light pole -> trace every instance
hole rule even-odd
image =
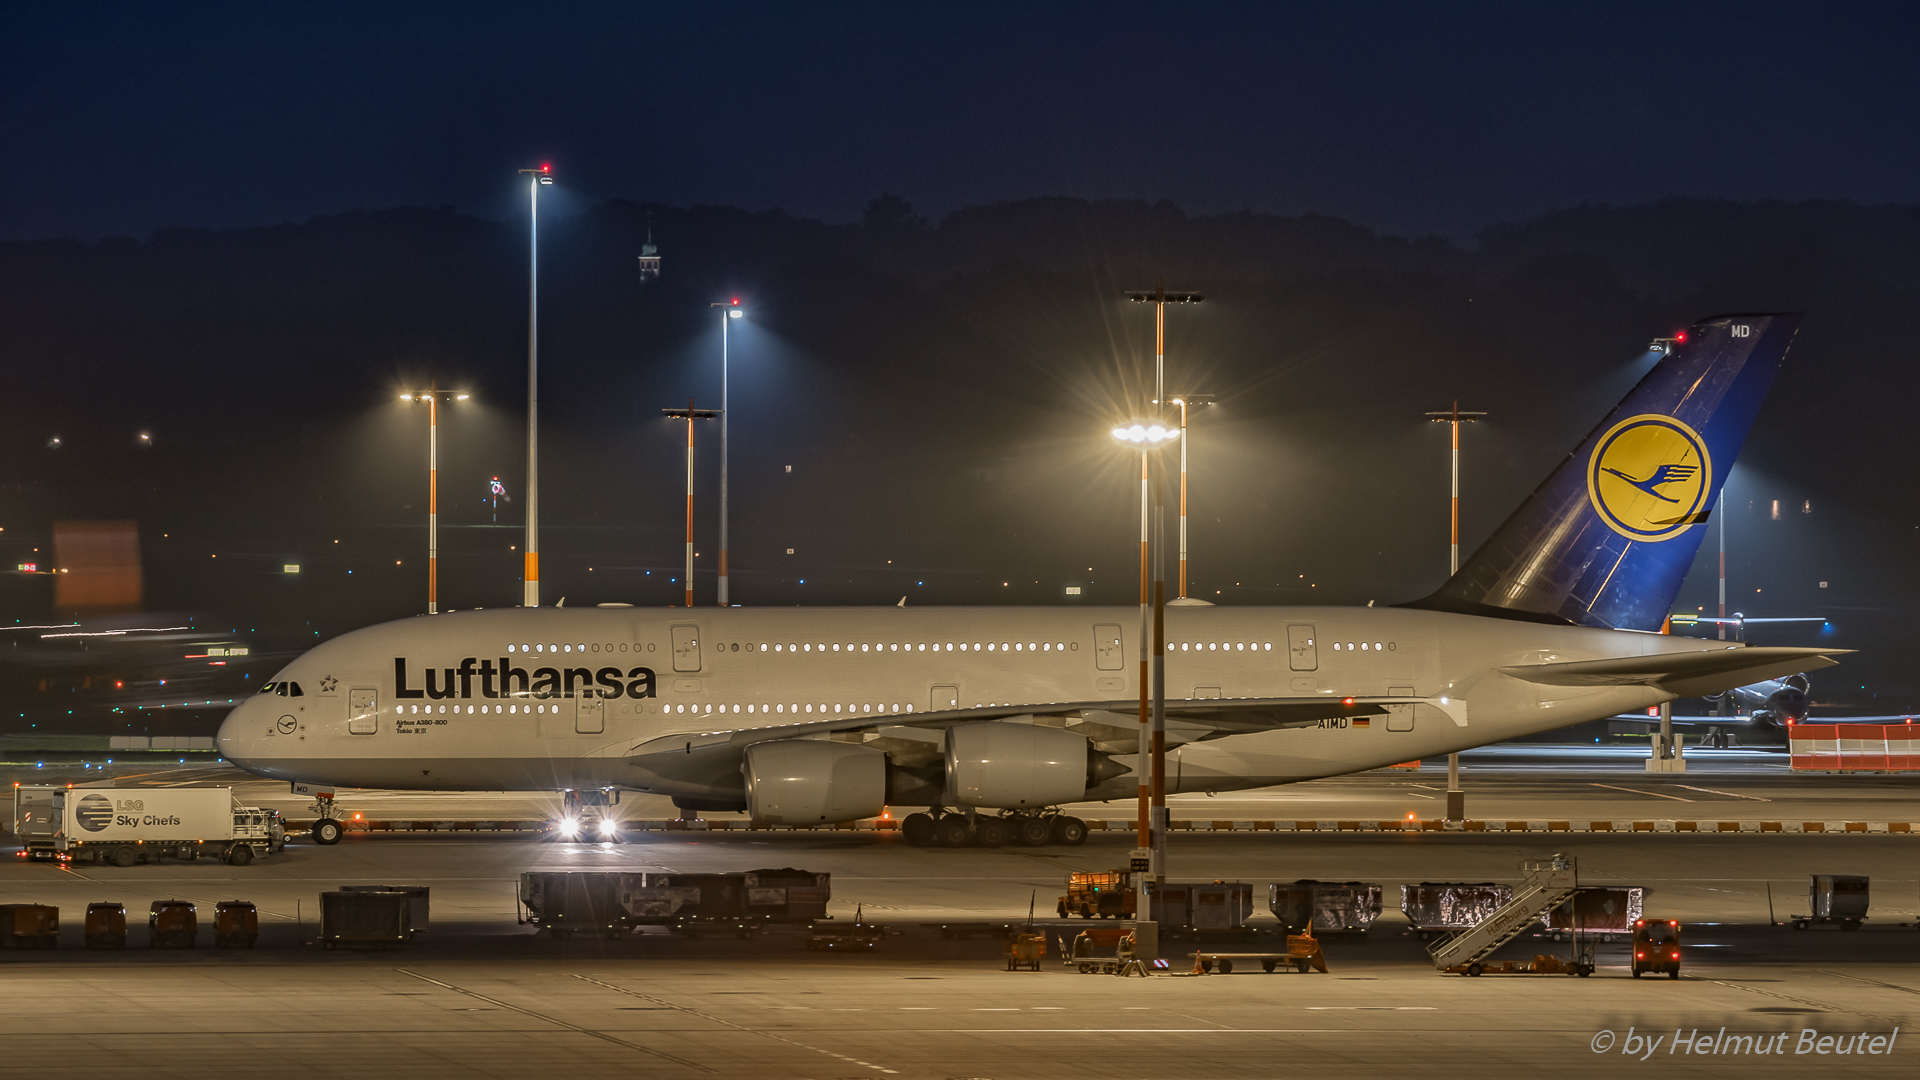
[[[1188,601],[1188,441],[1187,437],[1189,406],[1208,406],[1214,404],[1215,398],[1211,395],[1188,394],[1172,399],[1172,403],[1180,407],[1180,465],[1178,543],[1178,601]]]
[[[1451,454],[1450,463],[1451,485],[1450,510],[1450,575],[1458,573],[1460,562],[1459,527],[1460,443],[1460,429],[1462,424],[1477,421],[1485,416],[1485,412],[1461,412],[1456,399],[1451,410],[1425,413],[1430,421],[1451,424]],[[1448,755],[1447,821],[1461,821],[1465,819],[1463,791],[1460,787],[1459,773],[1460,757],[1458,751]]]
[[[430,391],[402,393],[401,400],[406,402],[423,401],[429,405],[429,436],[428,593],[428,614],[437,613],[437,449],[438,433],[437,408],[441,400],[467,401],[470,395],[465,393]]]
[[[720,606],[729,606],[728,487],[729,447],[728,439],[729,409],[728,375],[729,351],[728,328],[730,321],[745,316],[738,298],[733,298],[729,303],[710,303],[710,308],[722,308],[722,403],[720,411],[721,433],[722,438],[720,472],[720,522],[717,601]]]
[[[686,474],[687,478],[686,511],[684,606],[690,609],[693,605],[693,569],[694,551],[692,518],[693,514],[694,482],[694,419],[711,419],[719,415],[718,411],[695,409],[690,398],[686,409],[662,409],[663,414],[670,418],[686,420]]]
[[[1112,429],[1111,436],[1123,445],[1139,448],[1141,465],[1141,593],[1139,727],[1139,764],[1137,846],[1148,853],[1145,868],[1135,859],[1133,869],[1139,873],[1136,903],[1136,953],[1143,959],[1157,958],[1157,926],[1152,919],[1150,879],[1164,880],[1167,821],[1165,774],[1164,579],[1161,560],[1155,557],[1153,539],[1156,522],[1149,508],[1159,509],[1158,492],[1152,487],[1151,452],[1180,438],[1180,432],[1157,423],[1136,423]]]
[[[527,517],[523,585],[523,606],[539,607],[538,516],[538,391],[537,366],[538,357],[537,280],[537,203],[539,187],[553,184],[549,165],[544,164],[537,169],[521,169],[518,173],[530,176],[530,255],[528,363],[528,448]]]

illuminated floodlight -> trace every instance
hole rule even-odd
[[[602,836],[611,836],[615,834],[616,830],[616,822],[610,818],[602,818],[599,824],[599,831]]]
[[[1172,441],[1179,437],[1179,429],[1169,428],[1156,423],[1152,424],[1135,423],[1127,426],[1113,428],[1110,433],[1115,440],[1146,448],[1156,447]]]
[[[413,395],[409,393],[403,393],[400,397],[402,401],[407,401],[409,402],[413,400]]]
[[[456,400],[464,401],[469,399],[470,395],[465,393],[456,394]]]
[[[581,831],[580,822],[574,818],[564,818],[560,824],[560,832],[569,838],[578,837]]]

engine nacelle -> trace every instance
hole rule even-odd
[[[1054,728],[1014,723],[982,722],[957,725],[948,729],[946,759],[948,794],[960,805],[996,808],[1036,808],[1083,799],[1088,788],[1091,748],[1086,737]]]
[[[752,744],[746,748],[743,769],[747,808],[754,819],[776,824],[807,825],[844,822],[878,815],[886,805],[887,759],[883,752],[852,744],[810,740],[779,740]]]

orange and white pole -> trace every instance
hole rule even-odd
[[[693,605],[693,572],[694,550],[692,521],[693,517],[694,482],[694,427],[695,411],[690,398],[687,413],[686,472],[687,478],[685,551],[684,606],[690,609]]]

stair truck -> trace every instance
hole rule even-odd
[[[237,867],[284,848],[284,827],[278,811],[242,806],[227,787],[134,789],[23,785],[14,788],[14,831],[23,846],[20,854],[29,859],[100,863],[126,867],[167,857],[189,860],[215,857]]]

